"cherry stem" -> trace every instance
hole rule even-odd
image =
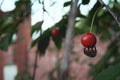
[[[93,25],[95,17],[99,9],[101,9],[101,7],[97,9],[94,14],[92,20],[90,28],[90,33],[92,33]]]
[[[33,75],[32,80],[35,80],[36,72],[37,64],[37,59],[38,61],[37,57],[38,59],[37,55],[38,57],[38,53],[36,53],[35,58],[34,67],[33,71]]]

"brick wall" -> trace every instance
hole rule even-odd
[[[5,62],[5,55],[6,53],[0,50],[0,80],[4,80],[3,75],[3,70]]]
[[[18,68],[18,72],[21,72],[29,68],[27,68],[28,60],[28,54],[30,50],[31,36],[31,17],[30,16],[26,18],[25,18],[23,22],[21,23],[20,23],[17,35],[17,40],[15,46],[15,53],[14,58],[16,65],[17,63]]]

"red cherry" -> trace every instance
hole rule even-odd
[[[51,33],[52,33],[52,36],[58,36],[59,32],[59,30],[55,28],[56,29],[53,29]]]
[[[97,40],[94,34],[93,34],[89,32],[88,32],[84,34],[83,34],[81,38],[81,42],[84,47],[94,47],[97,41]]]

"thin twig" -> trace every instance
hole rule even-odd
[[[32,80],[35,80],[36,73],[37,63],[38,58],[37,60],[38,56],[37,58],[38,54],[38,48],[37,46],[37,51],[35,57],[34,67],[33,76]],[[42,28],[40,28],[40,35],[42,35]],[[43,9],[44,7],[44,0],[43,2]],[[44,16],[44,9],[43,11],[43,18]],[[43,21],[44,23],[44,18]],[[36,1],[37,0],[35,0],[35,1]],[[42,26],[41,25],[41,27],[42,27]]]
[[[38,62],[38,53],[39,53],[38,50],[36,51],[36,55],[35,55],[35,61],[34,61],[34,70],[33,70],[33,77],[32,80],[35,80],[35,76],[36,76],[37,61]],[[40,35],[42,35],[42,29],[40,29]],[[38,48],[37,49],[38,49]]]
[[[37,65],[37,54],[39,53],[36,52],[34,65],[33,75],[32,80],[35,80],[36,71]]]
[[[117,23],[120,28],[120,22],[118,20],[118,16],[116,15],[115,14],[110,8],[109,6],[105,4],[102,0],[98,0],[101,4],[102,5],[107,9],[107,10],[113,17]]]

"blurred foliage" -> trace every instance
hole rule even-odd
[[[57,48],[57,49],[61,49],[62,41],[65,36],[66,30],[67,21],[68,17],[67,15],[64,15],[60,22],[57,23],[50,28],[49,28],[39,35],[41,36],[39,37],[32,42],[32,46],[35,46],[33,45],[38,44],[38,49],[37,47],[38,50],[36,51],[38,51],[40,55],[44,55],[47,48],[49,44],[50,39],[52,39],[54,42]],[[59,33],[61,33],[56,36],[53,36],[52,37],[51,32],[53,28],[58,28],[59,29]],[[35,32],[37,29],[37,31],[42,29],[39,27],[37,27],[37,24],[41,23],[39,21],[36,25],[35,23],[36,27],[36,28]]]
[[[32,80],[32,77],[29,72],[24,71],[19,73],[15,76],[15,80]]]
[[[104,77],[104,80],[119,80],[120,76],[120,71],[119,67],[120,69],[120,64],[116,64],[118,65],[111,66],[104,70],[105,71],[100,72],[100,74],[98,74],[95,78],[95,80],[103,80]]]
[[[39,22],[32,26],[31,37],[34,32],[38,32],[40,30],[43,23],[43,21]]]
[[[70,6],[72,1],[69,1],[64,3],[64,7],[69,6]]]
[[[105,55],[103,55],[100,61],[96,64],[91,66],[91,69],[90,74],[94,76],[92,77],[95,77],[95,80],[104,80],[100,77],[104,77],[105,79],[106,80],[113,80],[118,79],[116,78],[120,76],[119,66],[120,56],[120,28],[115,21],[111,15],[105,8],[101,8],[97,13],[95,17],[93,28],[93,32],[98,35],[100,35],[100,40],[109,40],[110,42],[109,46]],[[7,50],[9,45],[12,43],[13,39],[12,40],[13,35],[17,32],[18,28],[18,26],[24,19],[24,18],[29,16],[31,9],[31,5],[30,0],[19,0],[14,4],[16,5],[15,9],[9,12],[4,12],[4,14],[5,15],[1,16],[0,23],[0,49],[5,51]],[[51,39],[53,40],[57,48],[60,49],[61,47],[62,42],[65,37],[65,35],[67,27],[68,17],[69,19],[68,13],[66,13],[59,22],[58,22],[50,28],[49,28],[43,32],[42,33],[41,27],[44,22],[45,21],[41,21],[32,26],[31,37],[33,33],[36,32],[40,31],[41,33],[39,37],[32,42],[32,46],[35,46],[37,43],[38,49],[38,53],[39,51],[40,55],[44,55],[47,48]],[[98,8],[103,7],[98,1],[97,1],[93,7],[89,12],[88,15],[85,15],[80,12],[82,12],[80,9],[81,5],[85,5],[84,6],[89,4],[90,0],[81,0],[83,1],[79,4],[78,5],[78,16],[77,14],[75,29],[74,28],[75,35],[79,35],[85,33],[85,32],[89,32],[92,19],[93,16],[95,12]],[[110,6],[110,7],[115,14],[118,15],[118,19],[120,16],[120,4],[119,0],[109,0],[109,3],[106,5]],[[51,32],[53,28],[58,28],[60,32],[60,33],[57,37],[53,37],[51,34]],[[71,1],[69,1],[64,3],[63,7],[66,7],[71,5]],[[44,3],[40,1],[42,0],[38,0],[40,4],[42,4]],[[113,61],[111,61],[109,60],[113,59]],[[114,75],[110,74],[113,73]]]
[[[9,36],[7,35],[3,35],[5,36],[1,37],[0,42],[0,49],[1,49],[5,51],[7,50],[9,45],[8,46],[9,42]],[[5,45],[4,47],[2,46]]]
[[[40,35],[38,42],[38,48],[37,48],[39,53],[41,54],[39,55],[44,55],[45,54],[45,50],[46,50],[49,44],[51,32],[52,31],[48,28],[45,32],[44,30],[44,33]]]
[[[4,14],[1,16],[0,17],[1,17],[0,22],[0,40],[1,38],[0,42],[1,44],[0,45],[0,49],[6,51],[7,51],[7,49],[10,43],[11,44],[13,42],[13,38],[12,38],[15,33],[17,32],[18,28],[18,26],[21,22],[22,21],[24,20],[22,19],[28,16],[29,16],[30,10],[30,0],[18,0],[17,2],[16,0],[15,6],[16,4],[16,8],[13,10],[8,12],[4,12],[0,11],[0,14]],[[2,37],[3,36],[5,37]]]
[[[84,4],[84,5],[89,3],[91,1],[89,0],[82,0],[82,4]]]

